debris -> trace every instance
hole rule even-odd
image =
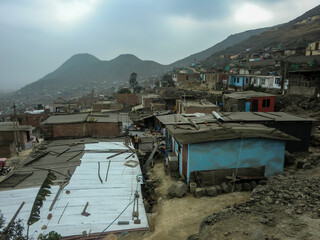
[[[45,156],[50,152],[46,151],[44,152],[42,152],[35,157],[24,163],[24,165],[27,165],[35,161],[40,159],[41,158]]]
[[[111,160],[109,160],[108,166],[105,179],[105,182],[107,182],[108,174],[111,162]]]
[[[139,218],[139,206],[138,204],[139,194],[137,190],[135,192],[133,205],[132,220],[134,220],[134,224],[141,224],[141,220]]]
[[[118,221],[118,225],[129,225],[129,221]]]
[[[87,216],[92,215],[90,213],[86,212],[86,210],[88,206],[89,202],[87,202],[84,208],[82,213],[80,214],[83,216],[89,217]]]
[[[244,184],[243,182],[243,190],[246,191],[251,191],[252,189],[252,185],[249,183],[245,182]]]
[[[47,225],[44,225],[40,228],[43,230],[47,229]]]
[[[49,215],[48,213],[47,219],[50,220],[51,220],[52,216],[51,212]]]
[[[253,240],[261,240],[265,239],[265,235],[263,231],[261,229],[257,229],[259,230],[255,230],[257,231],[253,234],[252,239]]]
[[[65,207],[58,221],[58,225],[60,221],[69,203],[70,202],[68,202]]]
[[[180,181],[176,182],[175,182],[169,187],[168,191],[168,195],[171,197],[179,197],[179,198],[183,197],[186,193],[188,189],[187,185],[184,183]]]
[[[146,171],[146,169],[153,157],[158,148],[158,144],[155,144],[154,148],[152,152],[147,160],[144,165],[142,170],[144,174]]]
[[[134,168],[135,167],[140,163],[137,161],[131,160],[129,160],[125,162],[124,165],[130,167]]]
[[[100,162],[98,162],[98,176],[101,183],[102,185],[103,181],[100,175]]]

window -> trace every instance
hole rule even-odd
[[[316,42],[315,46],[315,50],[319,50],[319,42]]]
[[[264,85],[265,83],[265,79],[261,79],[261,85]]]
[[[187,74],[186,76],[186,80],[189,80],[189,76]]]
[[[238,83],[240,82],[238,76],[236,79],[237,84]]]
[[[275,84],[280,85],[280,78],[275,78]]]
[[[265,107],[270,107],[270,99],[263,99],[262,103],[262,107],[267,108]]]
[[[245,78],[245,84],[248,84],[249,81],[248,78]]]

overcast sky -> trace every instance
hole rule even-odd
[[[110,60],[124,53],[131,53],[144,60],[153,60],[163,64],[168,64],[197,52],[204,50],[223,40],[231,34],[262,27],[271,26],[289,21],[295,18],[319,4],[319,0],[174,0],[13,0],[0,0],[0,7],[0,84],[0,89],[17,89],[42,77],[48,73],[53,71],[74,54],[81,53],[89,53],[103,60]]]

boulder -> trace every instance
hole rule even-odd
[[[226,183],[225,182],[221,184],[221,188],[223,193],[230,193],[231,191],[230,186]]]
[[[242,183],[236,183],[234,189],[236,191],[242,191],[243,188]]]
[[[215,186],[215,187],[217,191],[218,196],[220,194],[222,194],[222,188],[218,185]]]
[[[250,183],[245,182],[244,184],[243,182],[243,190],[246,191],[251,191],[252,189],[252,187]]]
[[[295,156],[287,151],[285,151],[285,164],[290,165],[294,164],[296,159]]]
[[[210,187],[209,186],[206,190],[207,195],[210,196],[217,196],[218,195],[217,188],[214,186]]]
[[[312,169],[312,167],[310,163],[308,162],[307,162],[303,164],[302,169],[306,170],[307,169]]]
[[[253,190],[257,185],[257,183],[253,180],[249,182],[251,183],[250,184]]]
[[[194,194],[195,192],[195,196],[198,198],[199,198],[206,195],[206,193],[205,189],[201,188],[196,188]]]
[[[187,185],[184,183],[180,181],[174,183],[169,187],[168,192],[169,196],[172,197],[179,197],[179,198],[183,197],[186,193],[188,189]]]

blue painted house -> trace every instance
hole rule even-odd
[[[178,127],[174,125],[167,126],[167,137],[172,139],[172,149],[178,156],[180,174],[186,179],[188,184],[195,177],[202,177],[201,173],[206,172],[211,176],[213,184],[226,180],[226,176],[238,175],[245,176],[253,176],[268,177],[284,173],[283,172],[285,145],[286,140],[299,140],[273,128],[269,128],[259,124],[247,124],[225,123],[221,126],[217,123],[198,124],[199,130],[191,125],[181,125]]]
[[[229,87],[231,87],[233,86],[239,90],[245,90],[248,85],[249,87],[250,83],[250,78],[249,76],[239,75],[230,75],[229,78]]]

